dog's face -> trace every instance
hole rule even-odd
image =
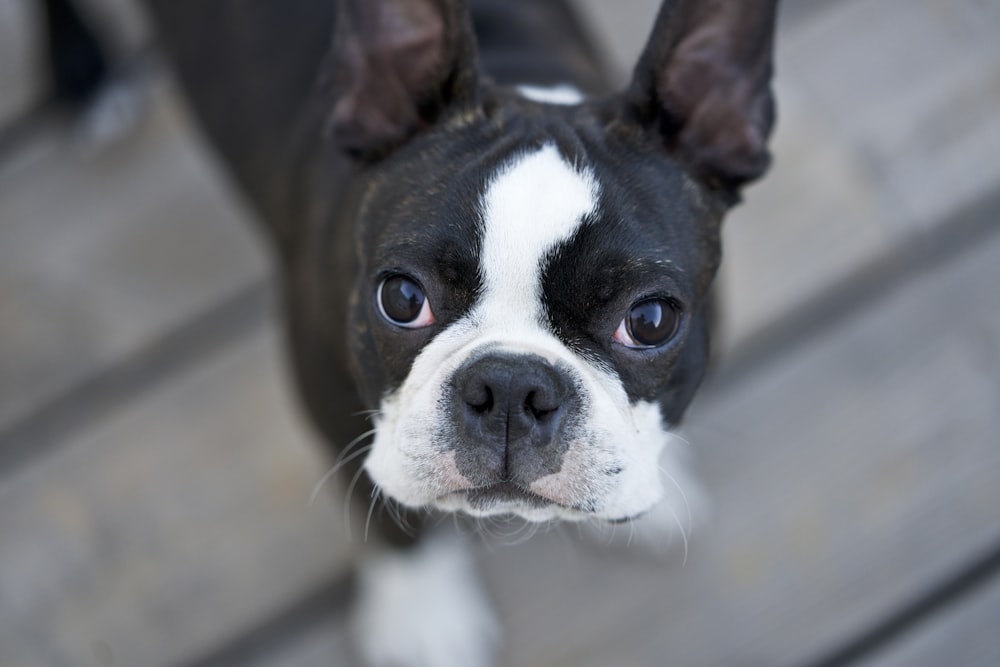
[[[655,90],[643,92],[639,74],[631,98],[564,106],[535,101],[477,80],[460,61],[447,79],[462,92],[445,95],[430,127],[385,133],[385,127],[367,127],[368,135],[382,154],[368,161],[356,220],[359,273],[353,289],[348,337],[358,382],[376,413],[374,442],[364,466],[375,483],[390,497],[407,506],[459,510],[475,515],[515,514],[530,520],[599,518],[616,521],[632,519],[650,509],[662,495],[659,455],[703,375],[708,356],[706,302],[719,257],[719,223],[748,162],[746,146],[738,146],[729,172],[694,162],[696,149],[665,148],[661,112],[644,119],[643,104],[663,105]],[[334,118],[358,137],[357,119],[345,120],[342,104]],[[444,13],[445,34],[458,30]],[[754,153],[751,168],[762,169],[762,157]],[[457,50],[467,54],[469,35]]]
[[[534,519],[592,516],[624,520],[646,511],[660,496],[658,460],[671,420],[679,416],[701,376],[707,351],[703,308],[718,256],[718,207],[712,207],[710,195],[661,151],[634,146],[630,136],[605,132],[593,113],[513,100],[472,125],[429,133],[387,160],[367,194],[359,221],[362,268],[353,299],[351,339],[366,384],[376,380],[377,430],[366,468],[385,493],[405,504],[464,510],[472,514],[515,513]],[[565,149],[548,140],[551,126],[560,128]]]

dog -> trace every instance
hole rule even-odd
[[[764,175],[770,160],[767,143],[775,117],[771,85],[775,0],[664,0],[626,90],[610,88],[597,55],[565,0],[148,0],[157,30],[201,126],[257,212],[279,268],[290,355],[306,409],[334,453],[360,507],[368,508],[369,552],[362,562],[354,616],[360,653],[370,665],[490,665],[499,630],[468,559],[454,541],[427,536],[428,515],[444,512],[478,517],[515,516],[530,522],[587,521],[620,524],[655,515],[664,504],[676,521],[676,482],[685,478],[673,435],[708,366],[711,286],[719,264],[721,222],[744,186]],[[372,512],[377,501],[389,504],[399,522]]]

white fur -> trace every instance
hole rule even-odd
[[[358,599],[353,611],[352,624],[356,646],[371,667],[487,667],[493,663],[493,654],[501,633],[492,609],[480,585],[470,555],[459,539],[438,535],[407,555],[388,552],[362,564],[360,569]]]
[[[549,329],[543,315],[541,275],[544,257],[559,243],[568,239],[595,208],[600,191],[592,173],[569,166],[553,146],[546,146],[501,168],[485,192],[483,203],[485,226],[481,263],[484,280],[483,294],[470,313],[437,335],[418,355],[404,384],[382,401],[373,448],[365,464],[370,476],[387,494],[407,506],[431,506],[478,515],[513,513],[530,520],[601,518],[623,519],[649,510],[664,494],[656,459],[671,436],[664,430],[658,404],[641,402],[631,406],[621,381],[611,369],[573,354]],[[486,508],[470,508],[459,491],[469,486],[455,465],[454,452],[439,444],[445,432],[444,387],[463,362],[487,349],[536,354],[569,370],[584,405],[585,420],[577,441],[570,443],[560,472],[535,480],[531,490],[554,503],[543,509],[507,504]],[[587,512],[569,508],[596,502]],[[604,471],[619,467],[622,473],[610,477]]]
[[[529,85],[521,85],[517,87],[518,92],[524,97],[538,102],[557,105],[573,105],[583,103],[584,97],[578,89],[572,86],[566,85],[561,85],[550,87],[545,87]]]
[[[487,190],[484,200],[483,211],[486,227],[480,261],[484,278],[484,297],[475,310],[475,317],[488,327],[498,327],[515,321],[536,329],[542,313],[540,272],[545,255],[560,242],[567,240],[581,224],[584,216],[593,211],[598,197],[598,189],[591,173],[575,170],[564,161],[554,146],[547,146],[500,171]]]
[[[659,468],[665,495],[647,513],[625,525],[612,525],[592,523],[588,525],[588,535],[600,544],[633,548],[654,556],[664,556],[673,552],[674,547],[683,547],[686,562],[688,543],[692,532],[696,526],[704,524],[708,520],[709,506],[701,486],[691,473],[688,464],[690,452],[688,442],[678,435],[672,433],[660,456]]]

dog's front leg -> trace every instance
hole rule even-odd
[[[409,550],[384,550],[364,553],[358,572],[356,596],[351,625],[354,644],[365,662],[373,667],[486,667],[492,664],[500,633],[494,613],[475,570],[470,546],[458,536],[441,532],[430,536]]]

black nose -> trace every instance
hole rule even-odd
[[[538,355],[491,354],[472,361],[459,368],[453,377],[454,398],[452,406],[456,424],[462,435],[459,453],[472,465],[475,478],[498,475],[503,479],[517,478],[524,481],[559,469],[556,457],[561,458],[561,447],[557,436],[564,419],[572,393],[571,383],[565,373]]]

